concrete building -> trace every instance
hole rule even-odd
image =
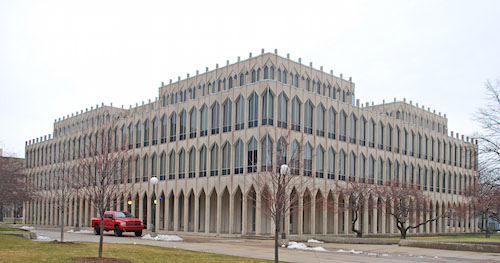
[[[335,182],[346,180],[382,185],[394,179],[419,185],[429,197],[433,215],[441,213],[445,208],[455,206],[464,208],[466,216],[429,223],[413,232],[462,232],[477,231],[476,219],[461,191],[475,182],[477,175],[477,141],[449,131],[446,116],[405,99],[381,104],[361,104],[355,98],[356,90],[351,78],[346,78],[303,64],[278,55],[262,51],[261,55],[229,64],[191,76],[160,86],[158,99],[126,108],[101,105],[55,120],[53,134],[26,142],[26,163],[31,186],[35,191],[51,191],[51,177],[58,173],[57,163],[74,163],[85,133],[94,126],[105,125],[110,115],[119,117],[116,133],[125,140],[121,143],[134,152],[134,179],[124,183],[134,184],[133,190],[117,196],[112,208],[130,211],[160,232],[185,232],[211,234],[267,235],[273,233],[270,218],[262,213],[259,200],[261,195],[254,185],[254,178],[271,167],[275,161],[266,149],[276,149],[281,144],[289,156],[292,147],[304,148],[304,166],[294,172],[311,180],[313,187],[300,192],[301,198],[315,198],[333,202],[342,199],[348,203],[348,197],[340,197],[335,190]],[[331,209],[326,206],[305,208],[301,205],[285,222],[285,231],[291,235],[350,234],[349,212]],[[56,224],[63,219],[67,225],[89,226],[91,216],[95,216],[95,211],[86,200],[76,195],[70,202],[70,212],[66,218],[59,218],[52,205],[55,200],[40,198],[26,204],[26,224]],[[379,197],[373,196],[363,210],[364,218],[360,223],[364,233],[383,234],[398,233],[393,221],[385,211],[385,205]],[[148,180],[155,175],[160,180],[154,193]],[[283,132],[290,130],[291,135],[284,139]]]

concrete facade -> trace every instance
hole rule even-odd
[[[336,195],[335,186],[336,181],[350,180],[381,185],[395,179],[418,185],[429,196],[432,215],[441,213],[448,207],[462,207],[465,215],[448,220],[439,220],[414,230],[423,233],[477,231],[475,217],[462,193],[465,188],[475,182],[477,175],[477,141],[447,131],[447,116],[404,100],[376,105],[362,104],[355,98],[355,86],[351,79],[336,76],[278,55],[265,52],[261,55],[221,67],[173,82],[160,86],[158,99],[127,109],[102,105],[55,121],[54,134],[26,142],[26,163],[30,186],[35,191],[55,191],[51,186],[51,178],[59,172],[57,164],[63,163],[74,164],[87,130],[109,123],[109,118],[119,117],[117,128],[120,138],[126,138],[122,145],[131,149],[134,155],[134,173],[131,181],[123,184],[134,184],[133,190],[118,195],[110,208],[130,211],[159,232],[185,232],[207,234],[267,235],[272,233],[272,221],[261,211],[260,194],[255,187],[255,177],[276,163],[275,159],[263,156],[263,149],[276,149],[285,131],[291,131],[285,142],[289,157],[291,146],[298,142],[310,153],[311,168],[300,168],[299,175],[310,177],[313,187],[300,193],[299,209],[286,219],[284,231],[289,234],[302,235],[329,234],[334,235],[350,233],[349,212],[330,208],[326,205],[305,208],[301,205],[307,197],[335,204],[341,199],[348,203],[348,198]],[[69,212],[64,219],[54,209],[54,201],[42,197],[25,204],[27,224],[57,224],[61,219],[68,225],[89,226],[91,217],[97,214],[86,200],[76,195],[69,203]],[[360,223],[364,233],[383,234],[397,233],[394,220],[385,213],[386,206],[380,197],[373,196],[366,205]],[[155,190],[149,181],[153,175],[161,179]]]

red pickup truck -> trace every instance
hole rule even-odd
[[[123,211],[106,211],[104,215],[104,225],[103,230],[106,231],[114,230],[115,236],[121,236],[123,232],[134,232],[136,236],[141,236],[144,226],[140,220],[134,217],[131,213]],[[94,228],[94,234],[99,236],[100,232],[100,228],[101,218],[92,218],[91,221]]]

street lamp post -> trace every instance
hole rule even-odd
[[[286,176],[289,172],[289,166],[285,164],[282,164],[280,168],[280,172],[281,176]],[[281,237],[283,240],[286,239],[286,235],[285,230],[284,232],[283,230]],[[284,230],[286,229],[284,224],[285,222],[284,218],[283,221],[283,228]],[[278,187],[280,188],[281,186],[281,182],[278,182]],[[278,189],[279,192],[281,189]]]
[[[156,212],[156,199],[155,197],[154,204],[154,210],[152,224],[152,230],[151,230],[154,234],[155,230]],[[158,182],[158,178],[155,176],[150,179],[150,182],[153,186],[153,196],[155,196],[155,186],[156,186]]]

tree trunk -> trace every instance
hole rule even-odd
[[[407,231],[407,229],[406,228],[402,228],[401,231],[401,239],[406,239]]]
[[[3,216],[3,205],[0,204],[0,222],[3,221],[4,221]]]
[[[104,219],[102,215],[101,216],[101,222],[99,230],[100,228],[99,250],[98,255],[99,258],[102,258],[103,242],[104,225]]]
[[[275,263],[278,263],[279,261],[279,254],[278,250],[279,246],[278,240],[279,234],[279,227],[280,229],[279,222],[281,220],[277,219],[279,220],[274,220],[278,222],[275,223],[275,238],[274,236],[275,242],[274,246],[275,252],[274,250],[275,256]]]
[[[62,220],[60,220],[60,242],[64,242],[64,219],[63,221],[64,217],[64,209],[63,207],[62,214]]]

